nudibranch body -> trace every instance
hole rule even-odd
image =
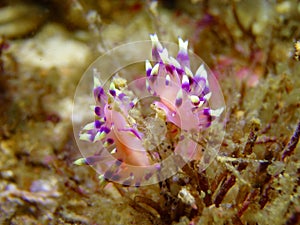
[[[151,35],[153,63],[146,61],[145,89],[157,99],[151,103],[155,112],[150,115],[144,115],[138,112],[143,110],[138,98],[128,87],[126,79],[116,76],[111,80],[107,89],[99,80],[97,70],[94,68],[94,85],[93,92],[96,104],[92,108],[96,119],[82,128],[79,139],[99,144],[99,151],[92,155],[76,160],[75,164],[79,165],[86,164],[95,166],[101,174],[101,178],[118,182],[127,186],[131,185],[138,186],[145,184],[150,181],[159,180],[166,177],[164,173],[173,172],[177,169],[175,161],[173,168],[169,164],[179,158],[194,160],[200,160],[197,152],[197,143],[191,139],[191,134],[197,134],[211,126],[211,121],[222,113],[223,108],[213,110],[208,105],[211,94],[205,66],[201,65],[194,75],[190,68],[190,61],[187,48],[188,42],[179,38],[179,51],[176,59],[168,55],[167,49],[159,42],[158,38],[155,34]],[[160,133],[156,130],[151,136],[161,136],[153,139],[159,140],[156,147],[149,149],[149,136],[145,131],[145,121],[152,121],[152,127],[156,126],[165,132]],[[177,156],[173,159],[164,161],[168,156],[163,155],[166,149]],[[166,129],[168,123],[179,129]],[[171,142],[172,148],[165,145]],[[178,130],[184,132],[178,135]],[[173,141],[176,133],[177,140]]]
[[[160,96],[160,101],[153,102],[156,106],[164,111],[166,115],[167,121],[172,122],[183,130],[192,131],[200,131],[210,126],[211,122],[214,117],[218,117],[223,112],[224,108],[213,110],[208,106],[208,101],[211,96],[207,75],[207,71],[202,63],[194,75],[191,71],[187,46],[188,42],[179,38],[179,51],[176,59],[168,56],[168,52],[167,49],[163,48],[156,35],[151,35],[152,45],[152,52],[155,64],[153,68],[149,61],[146,62],[147,85],[147,89],[155,95]]]

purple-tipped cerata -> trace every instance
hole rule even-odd
[[[204,65],[200,65],[194,74],[191,70],[188,49],[188,42],[179,38],[179,50],[176,58],[172,57],[159,41],[157,35],[154,34],[150,36],[152,44],[152,60],[146,60],[145,65],[144,80],[145,90],[155,97],[151,105],[150,115],[146,115],[139,111],[138,98],[134,93],[127,88],[127,80],[116,75],[106,84],[101,83],[96,69],[94,69],[94,83],[93,92],[95,104],[92,108],[95,120],[82,127],[79,139],[97,144],[99,150],[93,154],[75,161],[76,165],[88,164],[97,165],[101,174],[101,179],[111,180],[119,182],[126,186],[130,185],[139,186],[153,178],[160,179],[159,173],[168,172],[165,167],[169,164],[158,163],[163,157],[160,151],[151,145],[151,141],[160,139],[168,143],[168,138],[172,139],[173,147],[170,151],[187,156],[191,148],[195,148],[196,143],[187,136],[181,135],[174,141],[179,130],[189,133],[197,133],[210,127],[214,118],[219,117],[224,108],[211,109],[208,103],[212,94],[210,88],[206,70]],[[161,128],[166,130],[165,137],[155,137]],[[162,128],[167,124],[172,126],[176,129]],[[191,153],[191,159],[199,159]],[[145,128],[148,120],[148,126],[152,129]],[[153,134],[148,134],[154,129]],[[134,113],[140,116],[134,117]],[[156,109],[156,114],[152,112]]]
[[[152,76],[147,76],[147,89],[151,92],[155,93],[161,100],[155,102],[156,106],[165,112],[167,121],[173,123],[182,129],[189,131],[193,130],[198,131],[210,126],[212,117],[219,117],[223,110],[223,108],[217,109],[215,110],[209,109],[208,103],[211,93],[207,76],[207,72],[203,64],[198,69],[194,74],[191,72],[187,46],[188,46],[188,42],[179,38],[179,51],[176,59],[168,55],[167,49],[163,48],[155,34],[150,37],[152,41],[153,67],[146,61],[146,66],[147,74],[155,74],[156,78],[155,80],[150,77]],[[150,72],[150,67],[153,70]]]

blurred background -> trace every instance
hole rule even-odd
[[[163,0],[156,1],[118,0],[68,0],[64,1],[52,0],[31,1],[1,0],[0,6],[0,224],[146,224],[300,224],[300,149],[297,145],[300,131],[300,41],[300,3],[296,0]],[[192,164],[185,168],[178,182],[174,179],[162,184],[138,188],[127,188],[110,183],[104,187],[99,183],[96,172],[91,167],[76,167],[72,162],[80,157],[72,130],[72,108],[75,89],[83,73],[96,58],[115,46],[133,41],[148,40],[151,33],[157,33],[160,39],[177,43],[178,36],[189,41],[189,48],[202,58],[214,72],[223,91],[227,107],[226,134],[219,155],[211,167],[199,174]],[[196,210],[179,197],[179,190],[188,190],[198,204]]]

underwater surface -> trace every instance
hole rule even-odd
[[[153,1],[63,0],[5,0],[0,3],[0,224],[25,224],[166,225],[234,224],[241,225],[292,225],[300,224],[300,70],[300,3],[296,0],[167,0]]]

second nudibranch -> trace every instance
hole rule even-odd
[[[159,97],[160,101],[153,102],[156,106],[164,111],[166,115],[167,121],[173,123],[182,129],[188,131],[200,131],[210,126],[213,119],[220,116],[224,109],[225,108],[220,108],[214,110],[210,108],[208,102],[212,94],[209,87],[208,75],[204,65],[200,65],[194,75],[190,68],[190,62],[188,52],[188,42],[179,38],[179,50],[176,59],[168,55],[167,49],[163,48],[156,34],[150,36],[152,41],[152,54],[154,62],[153,67],[147,59],[146,64],[147,83],[146,85],[149,92]]]

